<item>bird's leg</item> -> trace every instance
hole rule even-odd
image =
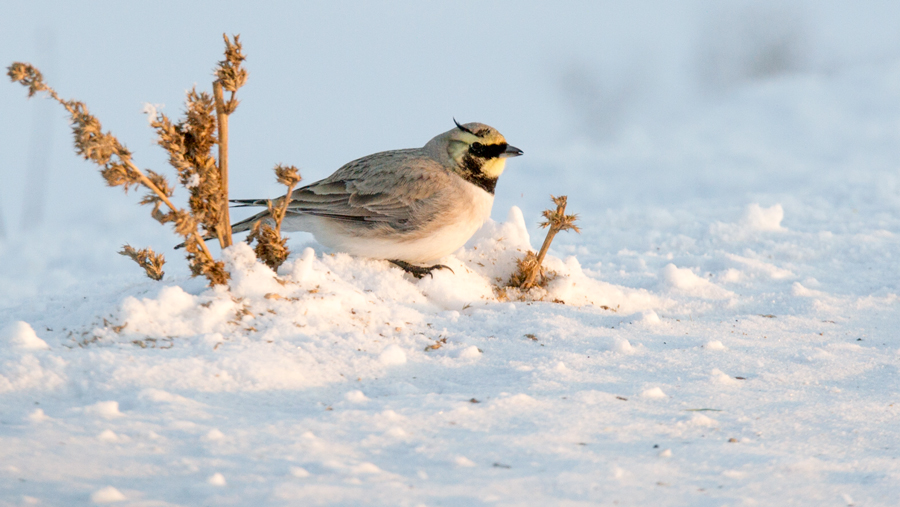
[[[447,266],[439,264],[428,267],[418,266],[399,260],[388,260],[416,278],[419,279],[423,278],[427,274],[433,278],[433,274],[432,271],[438,269],[446,269],[455,274],[452,269]]]

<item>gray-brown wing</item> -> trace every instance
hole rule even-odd
[[[294,191],[288,212],[326,217],[338,220],[368,222],[374,224],[381,223],[400,230],[414,227],[416,223],[429,220],[440,208],[440,196],[447,188],[452,175],[442,168],[438,162],[423,154],[421,148],[378,153],[350,162],[325,179]]]

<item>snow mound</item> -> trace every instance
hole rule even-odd
[[[97,436],[97,439],[103,442],[112,443],[121,442],[122,438],[110,429],[106,429]]]
[[[118,385],[140,388],[140,403],[166,411],[182,410],[202,418],[208,414],[205,404],[172,393],[188,390],[207,392],[264,391],[274,389],[304,389],[343,382],[350,378],[380,378],[405,363],[471,367],[498,357],[481,341],[470,341],[453,330],[493,329],[484,338],[504,332],[503,321],[519,306],[543,312],[556,311],[551,302],[588,307],[575,312],[596,313],[599,319],[625,314],[638,331],[664,325],[657,312],[675,303],[644,289],[627,288],[592,278],[575,257],[546,256],[545,263],[552,280],[523,304],[505,300],[502,289],[516,268],[516,261],[532,248],[522,210],[512,206],[505,222],[488,221],[466,246],[438,262],[452,268],[418,280],[385,261],[353,257],[345,254],[318,254],[309,247],[292,256],[276,273],[256,259],[250,246],[240,242],[224,250],[222,256],[231,276],[228,287],[203,288],[194,280],[176,278],[135,288],[115,308],[97,307],[104,316],[62,338],[64,347],[85,347],[100,354],[108,345],[161,352],[145,363],[109,362],[104,373]],[[34,387],[53,388],[67,381],[66,361],[53,354],[17,354],[0,367],[0,393]],[[628,355],[644,350],[632,334],[610,335],[589,326],[593,347]],[[15,322],[3,335],[8,343],[44,344],[26,322]],[[98,419],[122,418],[117,402],[103,401],[83,410]],[[529,310],[513,321],[524,319],[519,336],[531,334],[534,326],[558,326],[542,320]],[[579,376],[577,365],[564,360],[556,375]],[[344,402],[362,404],[366,397],[349,394]],[[397,385],[398,393],[417,389],[411,385]],[[212,432],[203,441],[217,441]]]
[[[726,254],[726,258],[730,261],[732,261],[737,269],[731,268],[723,277],[723,281],[739,281],[743,277],[743,273],[749,273],[773,280],[779,280],[795,278],[795,274],[789,270],[781,268],[767,262],[733,254]]]
[[[112,419],[124,416],[124,414],[120,412],[118,402],[114,401],[103,401],[84,408],[86,413],[106,419]]]
[[[693,414],[687,424],[694,426],[703,427],[713,427],[718,425],[717,421],[709,417],[702,414]]]
[[[108,324],[91,330],[93,340],[161,349],[186,348],[195,353],[172,354],[166,361],[140,368],[117,365],[113,374],[118,382],[218,391],[308,388],[345,380],[344,373],[352,370],[357,377],[382,375],[385,369],[424,359],[424,350],[443,338],[434,322],[456,327],[485,311],[496,315],[516,307],[497,296],[516,268],[516,261],[532,248],[522,211],[512,206],[504,223],[488,221],[469,243],[454,254],[438,261],[453,270],[437,270],[419,281],[385,261],[353,257],[345,254],[318,254],[309,247],[287,261],[276,273],[258,260],[249,246],[241,242],[223,250],[223,259],[231,275],[229,286],[200,289],[177,279],[125,298]],[[622,287],[588,277],[575,257],[561,259],[549,254],[544,263],[553,278],[544,289],[536,290],[536,299],[576,305],[591,305],[634,317],[643,326],[659,325],[661,321],[656,311],[672,304],[646,290]],[[444,340],[429,360],[471,362],[483,356],[478,346]],[[627,337],[602,337],[602,347],[629,355],[637,351]],[[141,395],[149,401],[175,403],[170,393],[150,390]],[[328,365],[318,360],[324,354],[333,354],[337,362]],[[206,351],[245,350],[238,354],[212,354]],[[266,343],[272,346],[244,349],[254,343]],[[203,412],[202,406],[191,406],[191,410]]]
[[[37,408],[32,412],[28,415],[27,419],[32,422],[37,423],[43,422],[44,421],[52,419],[44,413],[43,409]]]
[[[91,494],[91,501],[98,504],[102,504],[118,502],[127,500],[126,496],[117,489],[111,486],[107,486],[98,490]]]
[[[290,467],[290,473],[293,477],[300,478],[305,478],[310,476],[310,473],[305,469],[301,467]]]
[[[478,347],[473,345],[465,348],[460,351],[457,355],[457,357],[467,359],[476,359],[482,356],[482,352],[478,348]]]
[[[784,215],[784,210],[780,204],[776,204],[768,208],[763,208],[757,203],[753,203],[747,207],[742,218],[742,222],[750,229],[756,231],[777,231],[784,230],[781,225]]]
[[[203,437],[202,440],[213,442],[214,441],[220,441],[226,438],[223,432],[222,432],[217,428],[213,428],[206,433]]]
[[[697,275],[690,268],[679,268],[670,262],[662,270],[660,274],[660,278],[664,284],[675,290],[697,297],[707,299],[726,299],[735,297],[734,293],[720,287]]]
[[[463,467],[467,468],[477,466],[474,462],[467,458],[463,456],[459,456],[454,459],[454,464],[459,467]]]
[[[407,363],[407,357],[403,349],[396,345],[389,345],[383,350],[379,356],[379,361],[384,364],[389,366],[396,365],[401,365]]]
[[[713,350],[718,351],[725,350],[726,348],[723,343],[719,340],[710,340],[702,347],[708,350]]]
[[[521,210],[514,205],[508,213],[507,220],[502,223],[488,221],[455,256],[473,273],[480,275],[481,282],[477,289],[470,290],[470,301],[480,299],[493,299],[493,288],[502,288],[517,269],[517,261],[532,249],[526,224]],[[618,286],[588,277],[576,257],[570,256],[564,260],[548,254],[543,263],[551,279],[545,288],[545,293],[538,299],[576,305],[591,305],[601,307],[616,308],[620,311],[630,313],[667,307],[670,303],[643,289],[632,289]],[[513,289],[510,294],[518,295]]]
[[[784,218],[784,210],[780,203],[766,208],[756,203],[752,203],[745,208],[739,220],[731,223],[715,222],[709,226],[710,233],[728,242],[739,242],[754,238],[764,237],[767,233],[789,231],[780,224]]]
[[[740,381],[725,373],[718,369],[713,369],[710,374],[710,379],[713,383],[730,386],[737,386],[741,384]]]
[[[667,396],[661,388],[657,387],[653,387],[645,390],[641,393],[640,397],[647,399],[663,399],[667,397]]]
[[[369,399],[362,391],[358,390],[348,391],[344,396],[344,399],[352,403],[358,404],[367,402]]]
[[[0,332],[0,343],[4,343],[16,348],[28,350],[48,349],[50,348],[46,342],[37,336],[33,328],[27,322],[21,321],[15,321],[4,327]]]

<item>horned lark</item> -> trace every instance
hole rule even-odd
[[[334,250],[364,257],[388,260],[419,278],[435,269],[447,268],[442,265],[420,266],[446,256],[461,247],[481,226],[490,213],[497,181],[504,169],[507,158],[522,155],[522,151],[508,144],[503,136],[492,127],[479,123],[458,124],[454,120],[456,127],[433,138],[422,148],[396,150],[377,153],[350,162],[326,178],[294,191],[281,230],[311,232],[319,243]],[[247,231],[259,220],[271,219],[267,210],[233,225],[233,233]],[[242,206],[266,206],[268,200],[232,200]]]

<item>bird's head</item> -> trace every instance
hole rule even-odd
[[[454,120],[457,127],[438,137],[445,137],[447,154],[452,161],[456,163],[463,177],[470,180],[483,180],[490,184],[489,192],[493,192],[493,186],[505,167],[506,158],[518,156],[524,154],[521,150],[508,144],[503,136],[495,129],[487,125],[479,123],[472,123],[460,124]]]

